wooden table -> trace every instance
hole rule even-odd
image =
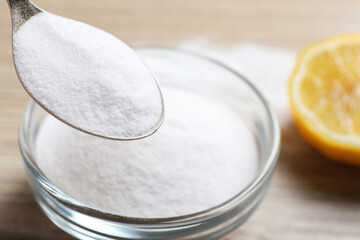
[[[297,1],[275,0],[271,1],[245,0],[145,0],[71,0],[53,1],[37,0],[37,4],[48,11],[89,23],[110,32],[129,43],[147,43],[173,45],[195,37],[206,37],[217,43],[228,44],[250,41],[297,50],[310,43],[333,35],[356,32],[360,33],[360,1],[352,0],[309,0]],[[332,163],[301,140],[290,121],[283,129],[283,144],[280,158],[270,190],[262,205],[252,218],[242,227],[226,239],[267,240],[289,239],[293,240],[314,239],[323,240],[340,239],[345,240],[360,239],[360,169]],[[0,0],[0,185],[0,240],[14,239],[23,240],[50,239],[55,240],[72,238],[52,224],[40,210],[34,201],[27,184],[23,165],[17,146],[17,130],[20,118],[29,98],[21,87],[14,70],[11,57],[11,39],[10,18],[6,2]]]

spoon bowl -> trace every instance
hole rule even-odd
[[[162,124],[165,116],[164,102],[160,87],[154,75],[142,60],[125,44],[113,36],[89,25],[51,14],[39,8],[27,0],[7,0],[12,15],[13,37],[13,57],[16,71],[21,84],[34,101],[50,114],[70,126],[86,133],[104,138],[116,140],[135,140],[150,136],[157,131]],[[42,44],[43,39],[48,45]],[[33,26],[35,21],[37,25]]]

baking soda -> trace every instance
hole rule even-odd
[[[248,78],[260,89],[277,113],[280,123],[284,125],[291,121],[291,117],[290,113],[288,95],[287,96],[288,79],[295,63],[296,58],[296,54],[293,52],[285,49],[265,46],[254,43],[243,43],[235,45],[218,45],[204,39],[192,39],[182,44],[181,47],[187,50],[207,55],[222,62],[243,74]]]
[[[67,194],[80,201],[102,211],[128,216],[143,217],[171,217],[203,210],[221,203],[241,191],[255,176],[259,165],[255,140],[246,124],[240,116],[244,115],[208,96],[180,84],[185,79],[169,79],[170,74],[158,75],[160,80],[165,80],[164,91],[167,105],[167,116],[161,129],[151,137],[133,142],[114,142],[85,135],[70,128],[49,116],[40,130],[36,146],[37,159],[39,167],[52,182]],[[242,44],[234,46],[217,46],[206,41],[192,40],[182,45],[183,48],[209,55],[224,62],[248,76],[265,94],[277,111],[283,122],[289,116],[286,95],[286,82],[295,57],[293,53],[279,49],[270,48],[253,44]],[[167,61],[149,65],[156,74],[158,69],[173,69],[178,66]],[[205,66],[195,70],[212,75]]]
[[[52,117],[47,117],[39,132],[36,144],[36,159],[39,167],[52,183],[66,194],[82,203],[104,212],[126,216],[146,218],[171,217],[188,214],[208,209],[224,202],[237,194],[249,184],[258,171],[258,150],[253,134],[238,112],[224,103],[194,90],[164,85],[163,92],[167,106],[167,115],[161,128],[154,135],[137,141],[121,142],[102,139],[82,133],[71,128]]]
[[[86,24],[44,12],[31,17],[13,36],[14,43],[13,47],[14,57],[18,74],[25,88],[34,99],[60,119],[75,127],[94,134],[114,138],[130,138],[145,135],[154,131],[161,122],[163,111],[161,93],[153,75],[140,58],[125,44],[110,34]]]

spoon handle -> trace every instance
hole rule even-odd
[[[13,27],[13,31],[17,31],[21,26],[23,24],[29,19],[33,16],[43,11],[37,7],[32,3],[28,0],[7,0],[11,13],[12,17]]]

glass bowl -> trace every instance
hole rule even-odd
[[[169,84],[181,87],[191,87],[222,101],[224,101],[241,112],[244,120],[252,132],[257,142],[259,169],[253,180],[235,196],[219,205],[203,211],[187,215],[168,218],[134,218],[110,214],[99,211],[83,204],[69,197],[51,183],[38,167],[36,163],[35,148],[37,135],[44,119],[48,114],[33,102],[29,103],[21,123],[19,137],[19,144],[21,153],[24,160],[30,185],[36,200],[49,219],[66,232],[79,239],[218,239],[231,232],[244,223],[253,213],[262,200],[268,188],[272,173],[278,157],[280,144],[280,128],[275,114],[259,91],[253,84],[240,74],[221,63],[199,55],[180,50],[159,48],[142,48],[136,50],[153,71],[162,85]],[[182,82],[173,82],[169,81],[171,75],[181,77]],[[166,69],[161,63],[166,62]]]

